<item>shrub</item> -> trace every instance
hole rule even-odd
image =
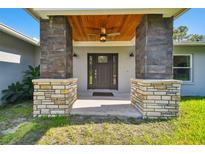
[[[21,82],[15,82],[17,83],[12,83],[12,84],[8,86],[8,89],[2,90],[3,97],[2,98],[2,99],[4,103],[9,101],[11,103],[15,102],[19,100],[24,99],[25,95],[24,97],[24,93],[23,84],[19,83]]]
[[[32,80],[34,79],[38,79],[40,76],[40,66],[34,67],[33,67],[29,65],[28,68],[29,69],[24,72],[23,81],[23,86],[25,91],[28,96],[28,98],[32,98],[34,89],[33,90],[33,85]]]
[[[3,104],[9,103],[13,103],[24,100],[31,99],[33,95],[33,87],[32,80],[34,79],[38,79],[40,76],[40,66],[34,67],[33,67],[29,65],[27,70],[24,72],[23,79],[21,83],[20,82],[12,83],[12,84],[8,86],[8,88],[2,91],[3,96],[2,98]]]

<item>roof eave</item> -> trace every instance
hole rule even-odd
[[[205,42],[184,42],[182,43],[174,43],[174,46],[205,46]]]
[[[5,25],[0,23],[0,31],[4,32],[5,33],[13,36],[17,38],[27,42],[35,46],[40,46],[40,42],[36,41],[29,37],[19,32],[18,32],[15,30]]]
[[[191,9],[189,8],[185,8],[175,14],[174,17],[174,19],[176,19]]]
[[[22,8],[30,15],[37,21],[41,20],[40,19],[40,16],[37,15],[33,10],[34,9],[28,8]]]
[[[98,13],[103,15],[103,14],[102,10],[103,12],[103,9],[75,9],[71,9],[66,11],[70,12],[70,15],[76,15],[76,12],[79,12],[79,15],[84,14],[88,15],[89,13],[94,15],[98,10],[99,11]],[[45,18],[45,15],[42,15],[35,10],[36,9],[28,8],[23,9],[30,14],[34,19],[39,21],[41,18]],[[181,8],[180,10],[173,14],[170,15],[174,17],[175,20],[177,18],[189,10],[189,8]],[[121,10],[121,14],[126,14],[127,11],[128,14],[132,14],[130,13],[135,9],[122,9]],[[116,11],[120,9],[106,9],[105,7],[105,10],[109,10],[105,12],[104,13],[110,12],[110,11],[114,13],[119,14],[119,12],[117,13]],[[57,10],[54,9],[48,9],[48,11],[52,12],[52,11],[55,12],[56,10],[60,11],[65,11],[61,9],[61,10],[56,9]],[[46,9],[39,9],[39,11],[47,11]],[[145,8],[143,9],[147,9],[149,8]],[[54,16],[55,13],[53,13]],[[154,7],[153,9],[155,9]],[[96,12],[94,12],[95,10]],[[166,15],[165,16],[166,18]]]

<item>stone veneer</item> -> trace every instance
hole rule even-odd
[[[136,29],[135,55],[135,72],[136,74],[135,78],[140,79],[172,79],[173,77],[172,67],[173,65],[172,63],[173,41],[172,37],[173,33],[173,19],[172,17],[168,18],[164,18],[162,15],[158,14],[154,15],[155,14],[147,14],[149,15],[145,15],[142,21],[138,27]]]
[[[33,102],[33,116],[51,116],[62,115],[64,116],[69,115],[70,112],[73,104],[77,99],[77,79],[69,78],[71,79],[37,79],[33,80],[34,87]]]
[[[49,19],[41,19],[40,22],[40,41],[41,39],[40,46],[41,55],[40,58],[40,77],[42,78],[61,79],[72,78],[73,76],[73,49],[72,28],[66,16],[50,16]]]
[[[181,81],[177,80],[158,80],[138,79],[132,79],[131,82],[131,103],[140,111],[143,116],[144,119],[165,119],[177,116],[179,112],[180,92],[181,85]]]

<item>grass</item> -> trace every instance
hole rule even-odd
[[[0,110],[0,122],[7,120],[15,119],[17,117],[26,117],[26,118],[30,116],[32,111],[32,105],[31,101],[29,101],[22,103],[18,103],[14,105],[10,104],[4,107],[1,107]]]
[[[205,98],[196,97],[198,98],[183,98],[180,104],[180,116],[177,118],[169,120],[141,121],[137,121],[133,119],[122,120],[115,118],[109,118],[102,120],[95,119],[88,117],[83,118],[79,116],[50,118],[46,117],[31,119],[32,103],[30,102],[25,102],[20,104],[7,106],[6,108],[0,110],[0,122],[5,123],[9,126],[12,126],[7,123],[14,121],[19,118],[27,118],[26,122],[19,126],[15,132],[6,134],[0,135],[0,144],[161,144],[200,144],[205,144]],[[16,126],[21,123],[20,121]]]
[[[18,126],[20,122],[25,122],[32,118],[32,102],[30,101],[26,101],[28,102],[18,103],[14,105],[10,104],[4,107],[0,107],[0,133],[3,130],[13,127]]]

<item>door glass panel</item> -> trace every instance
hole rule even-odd
[[[98,63],[108,63],[108,56],[98,56]]]
[[[92,87],[93,83],[93,68],[92,70],[93,66],[93,57],[91,56],[89,56],[89,78],[88,82],[89,80],[89,85],[91,85]]]
[[[115,55],[113,55],[113,75],[112,79],[114,87],[117,83],[117,56]]]

